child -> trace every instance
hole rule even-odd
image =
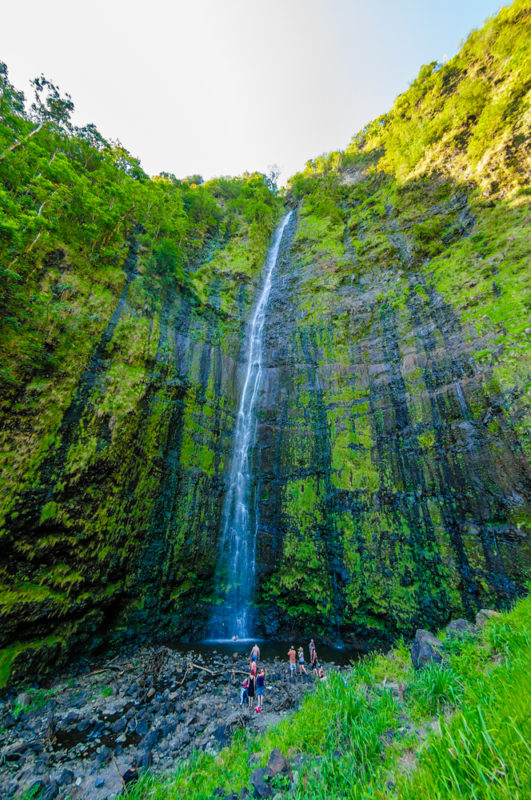
[[[247,679],[243,682],[240,694],[240,706],[242,706],[248,702],[248,681]]]
[[[257,709],[261,710],[263,702],[264,695],[265,675],[265,671],[262,667],[258,673],[257,680],[256,688],[257,702]]]

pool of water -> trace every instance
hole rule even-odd
[[[309,662],[309,640],[300,641],[296,640],[277,641],[253,639],[247,640],[210,640],[191,643],[176,643],[171,646],[176,650],[184,654],[192,652],[201,653],[205,658],[209,658],[216,654],[227,656],[237,653],[244,657],[248,657],[254,644],[258,644],[262,660],[271,661],[276,658],[288,662],[287,654],[292,644],[297,651],[299,646],[303,646],[305,661]],[[351,648],[336,648],[316,643],[318,658],[325,663],[333,663],[343,666],[347,665],[353,661],[358,661],[362,654],[359,650],[355,650]]]

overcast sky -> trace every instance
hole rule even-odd
[[[6,61],[12,82],[29,95],[28,80],[42,72],[71,95],[76,106],[76,124],[94,123],[106,138],[119,139],[151,175],[165,170],[181,177],[195,173],[208,177],[268,169],[274,163],[282,169],[282,182],[319,153],[345,147],[354,133],[391,107],[395,96],[406,89],[422,64],[451,57],[472,28],[478,27],[504,4],[503,0],[147,0],[38,0],[4,3],[0,33],[0,60]]]

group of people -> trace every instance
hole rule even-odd
[[[265,679],[265,670],[257,667],[260,659],[260,649],[255,643],[249,655],[249,674],[243,682],[240,694],[240,706],[248,705],[252,710],[256,698],[256,704],[253,709],[257,712],[261,712],[264,701]],[[297,668],[298,663],[300,676],[309,674],[305,665],[304,650],[300,645],[297,652],[292,644],[288,652],[289,674],[290,680],[296,680]],[[316,647],[312,638],[309,645],[310,666],[314,675],[321,680],[325,680],[324,670],[318,659]]]
[[[290,674],[290,679],[295,679],[297,670],[297,662],[299,669],[299,675],[309,675],[305,665],[304,650],[300,645],[297,652],[292,644],[288,654]],[[313,639],[311,639],[309,646],[310,666],[314,675],[321,680],[325,679],[324,671],[322,666],[319,662],[316,647]]]
[[[250,654],[250,673],[243,683],[240,696],[240,706],[248,704],[249,708],[253,708],[255,694],[256,696],[256,702],[255,711],[260,714],[264,700],[265,678],[265,670],[262,668],[258,669],[258,663],[260,656],[260,650],[257,644],[254,644]]]

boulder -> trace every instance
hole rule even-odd
[[[450,622],[446,628],[446,633],[448,637],[455,638],[459,638],[465,636],[471,636],[476,632],[476,628],[470,621],[463,619],[458,619]]]
[[[481,609],[476,616],[476,628],[483,628],[488,621],[495,618],[497,618],[501,615],[499,613],[493,610],[487,609]]]
[[[272,778],[278,775],[291,775],[291,768],[289,762],[278,747],[271,752],[268,762],[267,769],[270,777]]]
[[[417,670],[429,663],[442,663],[442,657],[440,651],[443,646],[443,642],[427,631],[419,629],[416,632],[415,639],[411,648],[411,658],[414,669]]]
[[[250,782],[254,790],[254,798],[269,798],[273,796],[273,791],[268,782],[269,776],[267,768],[257,768],[251,773]]]

